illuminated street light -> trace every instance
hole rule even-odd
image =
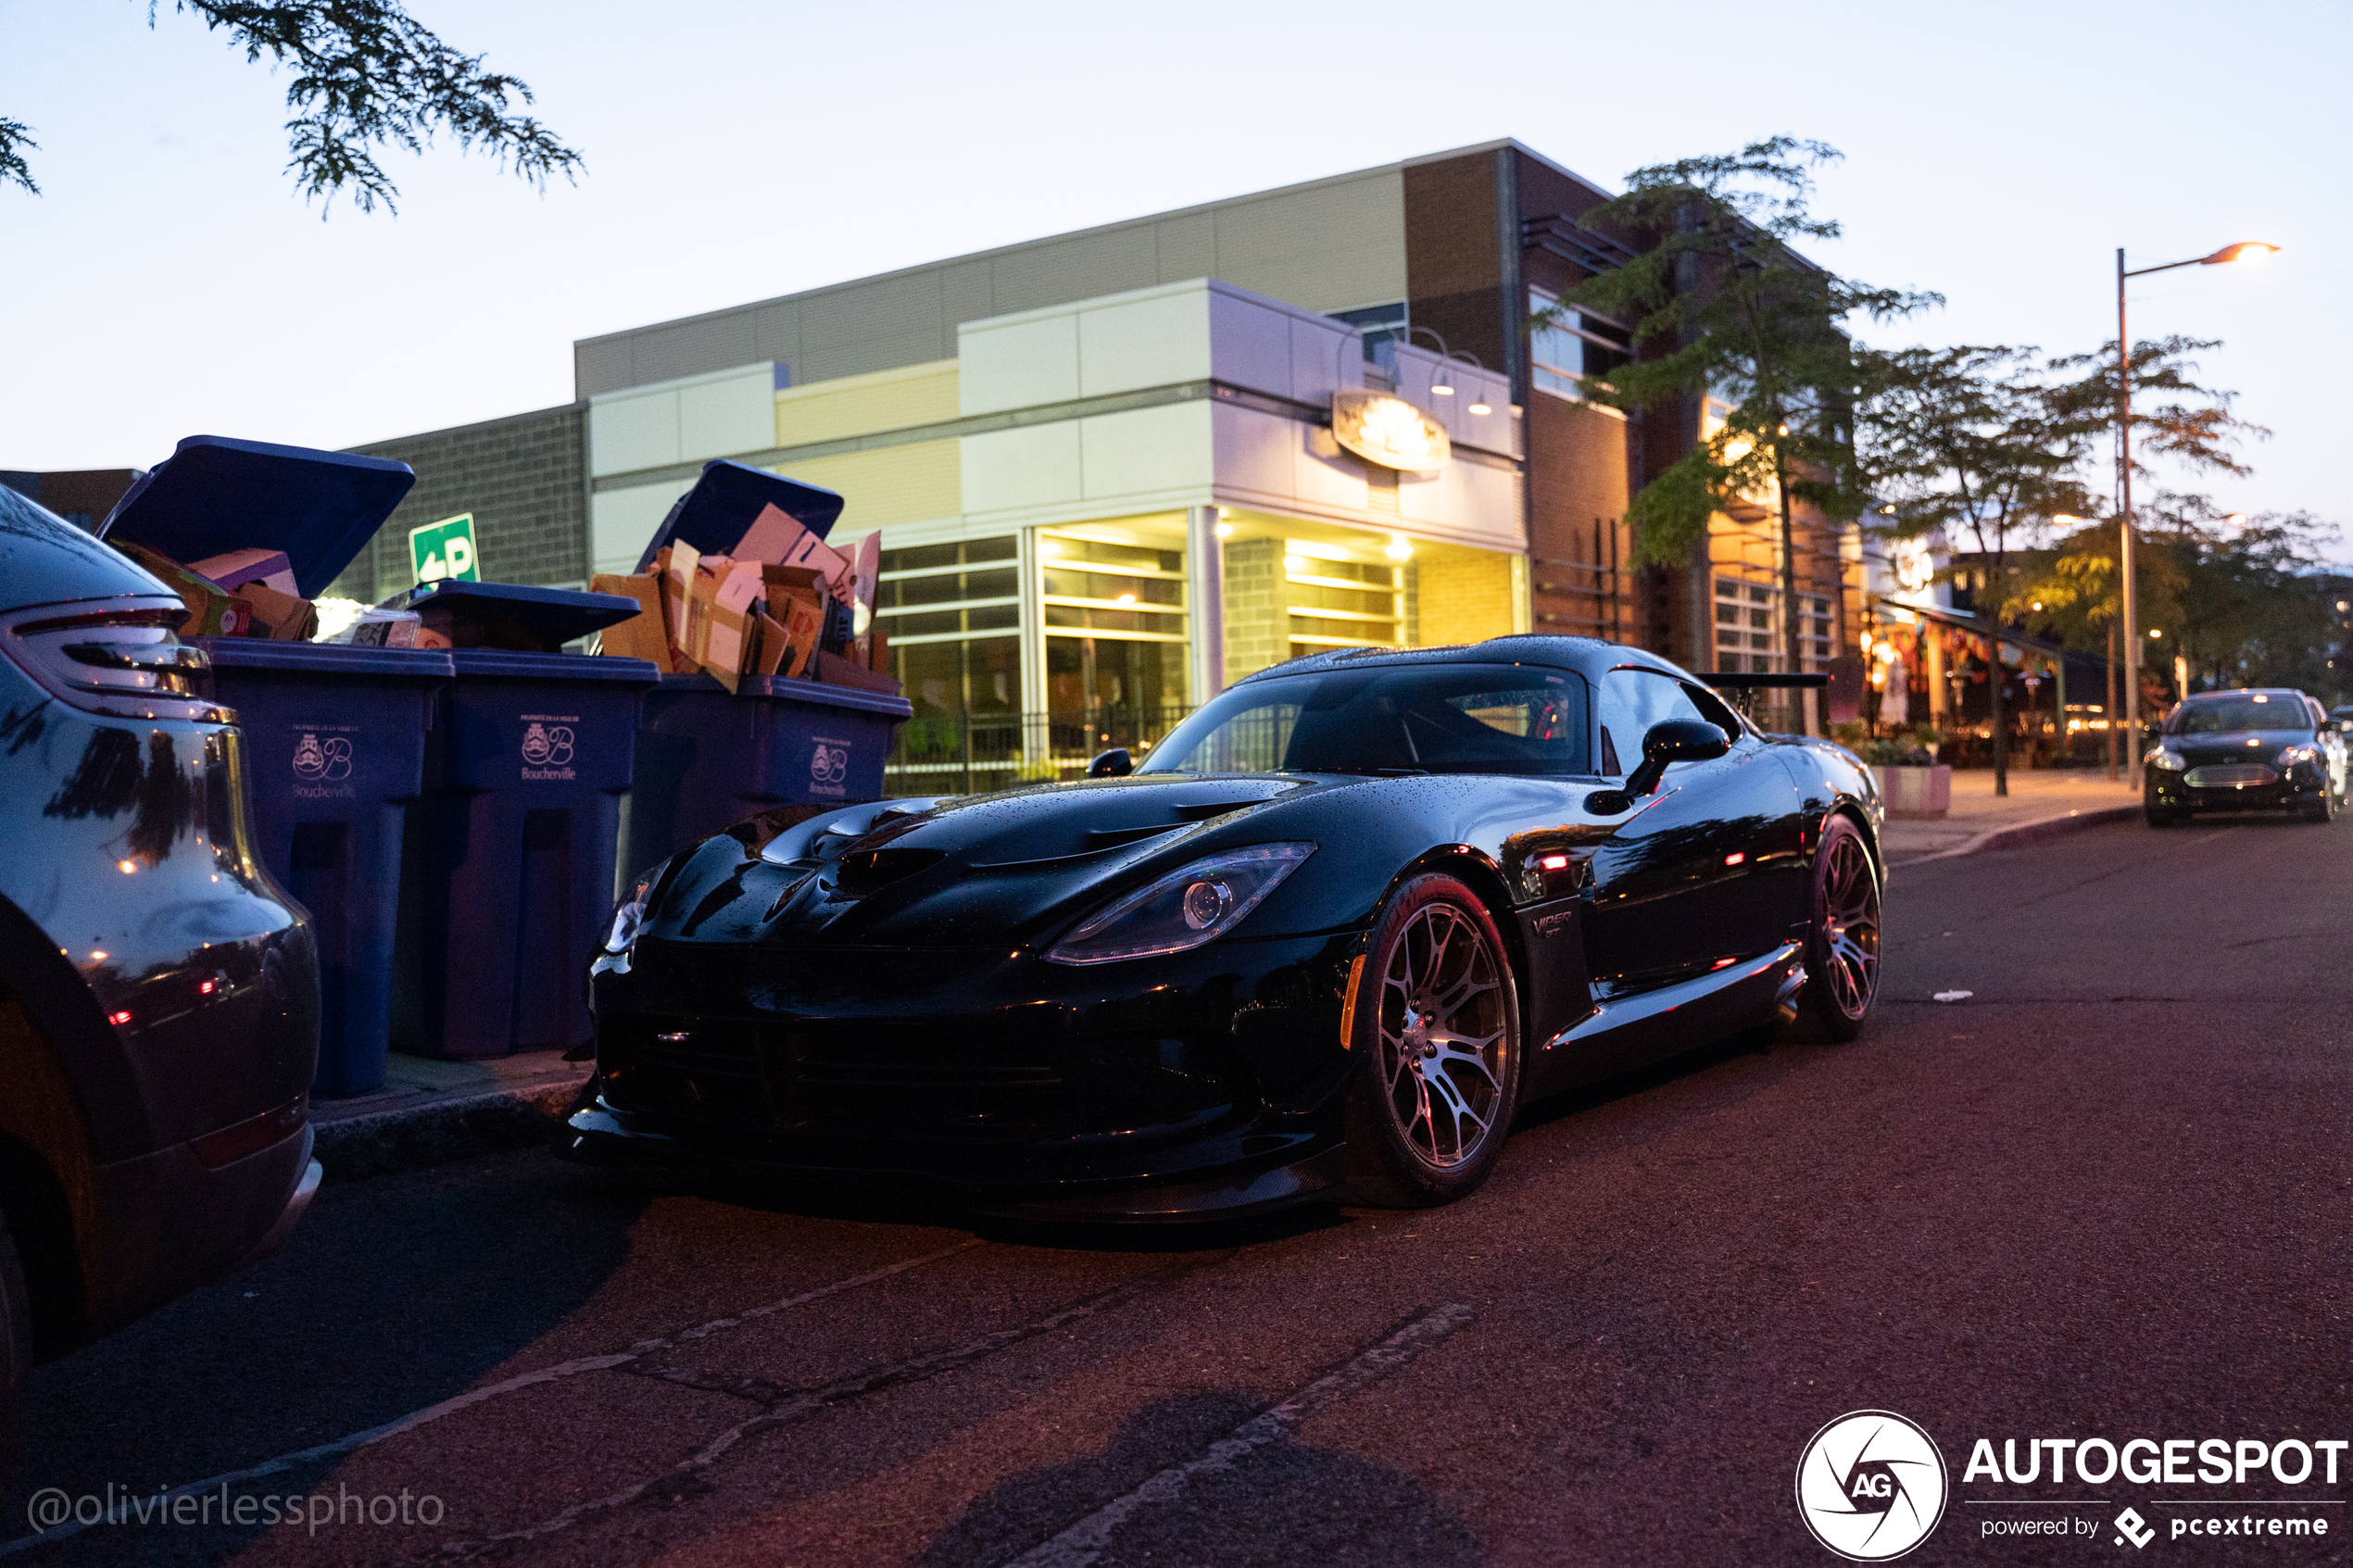
[[[2136,602],[2132,493],[2130,343],[2127,322],[2127,279],[2194,265],[2208,266],[2246,259],[2259,259],[2276,253],[2280,247],[2265,242],[2237,242],[2197,258],[2147,268],[2127,270],[2123,246],[2117,249],[2117,302],[2120,368],[2118,397],[2120,454],[2120,558],[2121,641],[2125,657],[2124,691],[2127,777],[2137,790],[2141,781],[2139,751],[2139,638],[2135,635]]]

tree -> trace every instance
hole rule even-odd
[[[2073,400],[2071,383],[2049,382],[2029,348],[1963,345],[1867,355],[1868,379],[1856,420],[1858,469],[1882,500],[1880,526],[1899,536],[1943,535],[1950,543],[1973,542],[1987,571],[1975,603],[1989,642],[1989,690],[1996,795],[2007,795],[2007,739],[2000,650],[2003,631],[2025,602],[2011,573],[2013,549],[2047,528],[2052,519],[2089,509],[2079,472],[2100,428]]]
[[[533,117],[509,113],[510,104],[535,101],[529,87],[518,78],[483,70],[482,58],[452,48],[392,0],[174,0],[174,10],[191,12],[243,49],[247,59],[289,67],[289,164],[307,200],[346,192],[359,210],[396,209],[396,188],[375,159],[374,150],[395,146],[419,152],[438,134],[447,134],[465,150],[480,149],[540,190],[552,175],[573,181],[584,167],[582,158]],[[0,118],[0,186],[12,182],[38,195],[26,152],[38,146],[22,122]],[[153,27],[158,0],[149,0],[149,24]]]
[[[1582,383],[1586,395],[1631,410],[1689,408],[1711,395],[1731,406],[1724,423],[1644,484],[1629,508],[1638,561],[1657,567],[1687,563],[1714,514],[1759,496],[1779,510],[1783,640],[1787,669],[1800,670],[1800,608],[1795,586],[1794,504],[1807,502],[1836,521],[1853,518],[1863,501],[1853,483],[1847,408],[1856,376],[1843,323],[1858,314],[1882,321],[1942,301],[1938,295],[1872,288],[1842,278],[1795,254],[1793,243],[1837,238],[1841,226],[1809,212],[1813,168],[1843,156],[1825,144],[1776,135],[1730,154],[1691,157],[1632,171],[1625,193],[1588,213],[1584,220],[1648,245],[1619,269],[1598,273],[1534,320],[1538,327],[1587,308],[1629,324],[1637,351],[1631,362]]]

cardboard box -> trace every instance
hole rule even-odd
[[[789,651],[788,659],[776,672],[805,679],[819,650],[825,617],[824,603],[816,591],[799,585],[770,584],[766,590],[766,612],[780,628]]]
[[[889,671],[887,627],[877,620],[870,631],[870,639],[872,658],[870,668],[875,674],[888,676]]]
[[[641,606],[637,616],[604,630],[600,648],[602,654],[648,659],[666,672],[684,672],[686,669],[671,642],[665,621],[661,578],[657,574],[639,575],[598,574],[592,579],[591,591],[633,598]]]
[[[875,673],[837,655],[820,651],[815,660],[817,678],[825,684],[858,689],[880,692],[894,696],[902,692],[901,683],[891,677]]]
[[[772,502],[765,507],[736,547],[740,558],[815,571],[834,596],[847,604],[854,599],[854,562],[835,550]]]
[[[177,593],[187,609],[187,619],[179,630],[182,635],[237,636],[251,634],[255,614],[250,605],[219,588],[213,582],[151,549],[126,541],[112,546]]]
[[[252,607],[254,625],[246,634],[282,641],[308,641],[316,633],[320,621],[311,601],[293,595],[281,593],[256,581],[238,587],[235,596]]]
[[[229,552],[187,563],[188,569],[212,581],[225,591],[233,593],[248,583],[258,583],[280,594],[298,597],[299,592],[288,556],[283,551],[250,548]]]

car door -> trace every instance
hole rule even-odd
[[[1621,782],[1640,762],[1642,738],[1653,725],[1671,719],[1713,722],[1734,738],[1727,755],[1711,760],[1671,764],[1655,794],[1636,799],[1593,856],[1586,928],[1587,963],[1598,998],[1665,985],[1771,949],[1786,937],[1788,868],[1779,851],[1796,804],[1791,779],[1768,755],[1768,748],[1705,689],[1655,669],[1628,665],[1605,672],[1596,693],[1596,751],[1601,771]]]

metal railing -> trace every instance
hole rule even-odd
[[[985,793],[1023,784],[1079,778],[1101,750],[1127,746],[1139,759],[1192,710],[1189,706],[1160,705],[976,714],[966,712],[913,717],[900,726],[885,768],[885,794],[897,797]]]

